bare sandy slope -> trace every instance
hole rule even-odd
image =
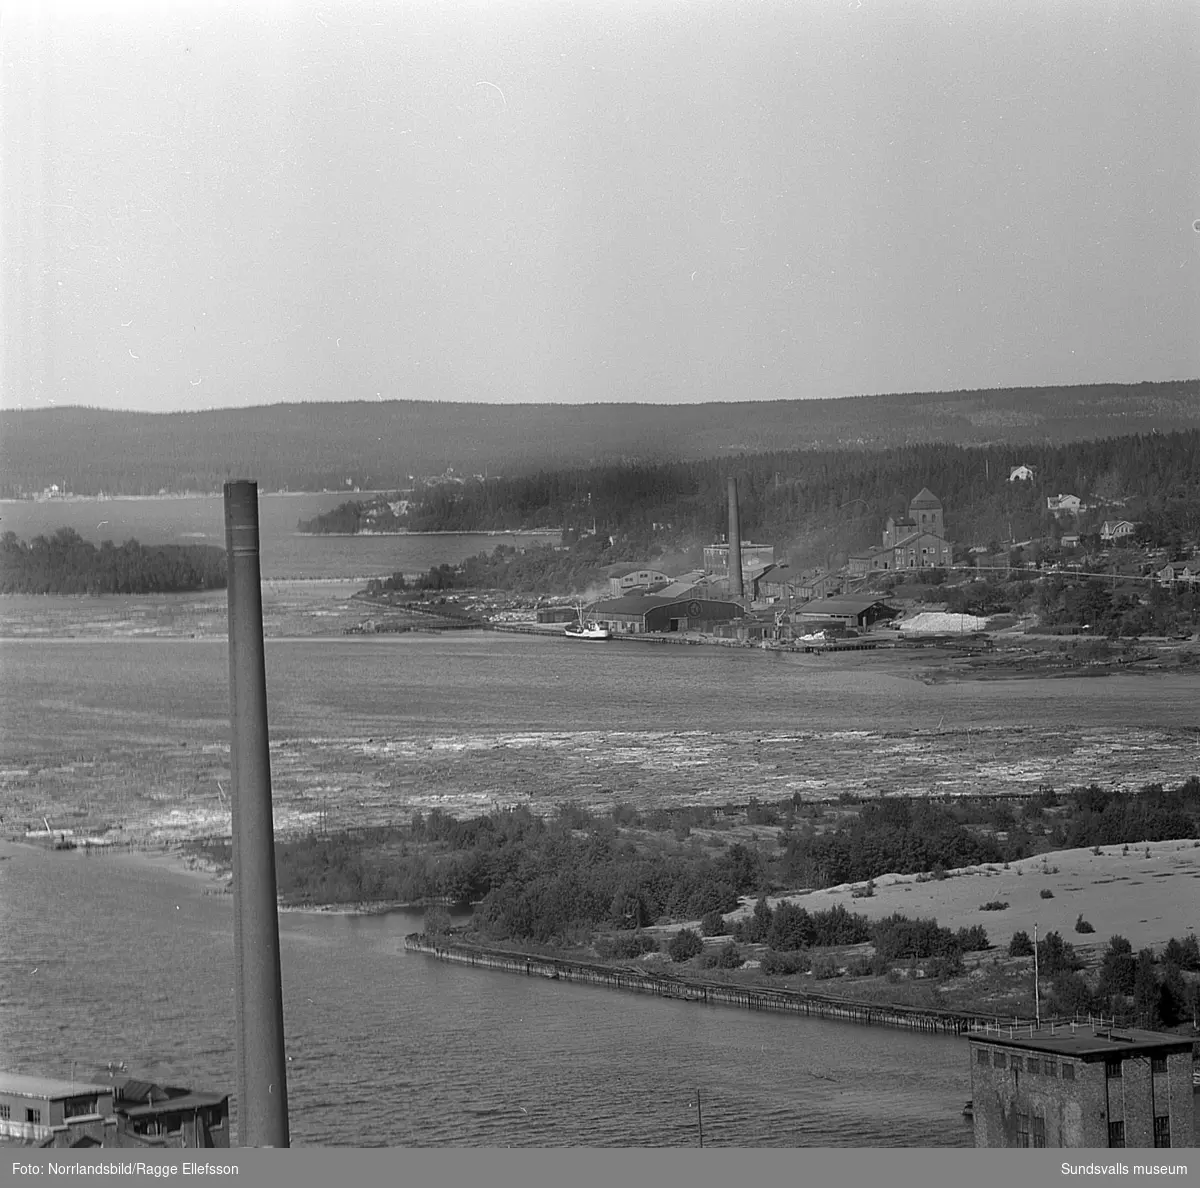
[[[1016,930],[1032,933],[1036,924],[1042,936],[1053,930],[1079,948],[1105,946],[1115,933],[1126,937],[1135,948],[1161,944],[1173,936],[1180,937],[1200,927],[1200,841],[1175,841],[1131,845],[1126,855],[1120,846],[1103,847],[1100,856],[1087,849],[1065,850],[1012,863],[1008,870],[999,864],[973,866],[950,872],[945,880],[917,883],[916,876],[889,874],[874,880],[875,894],[869,898],[853,898],[851,883],[810,893],[787,893],[770,899],[772,906],[787,898],[810,911],[825,910],[836,904],[876,920],[897,911],[911,917],[934,917],[944,927],[984,926],[993,945],[1006,946]],[[1093,934],[1076,934],[1074,924],[1080,914],[1096,928]],[[993,901],[1008,902],[1006,910],[982,911],[980,905]],[[755,900],[749,898],[733,916],[750,915]],[[1053,899],[1040,898],[1042,889],[1053,891]]]

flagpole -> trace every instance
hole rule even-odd
[[[1037,1027],[1040,1028],[1040,996],[1039,973],[1038,948],[1038,932],[1037,925],[1035,922],[1034,929],[1034,962],[1035,984],[1035,1019]]]

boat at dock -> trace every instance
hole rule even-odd
[[[612,633],[610,629],[592,621],[570,623],[564,630],[564,634],[567,638],[588,641],[603,641],[612,639]]]

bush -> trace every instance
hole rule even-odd
[[[658,946],[654,939],[641,932],[624,932],[597,941],[597,950],[601,956],[622,959],[635,959],[648,952],[655,951]]]
[[[667,952],[673,962],[680,963],[688,961],[701,953],[704,947],[702,939],[696,931],[684,928],[678,931],[668,944]]]
[[[993,900],[980,906],[980,911],[1001,911],[1006,910],[1010,904],[1006,901]]]
[[[740,968],[744,963],[744,959],[735,942],[731,941],[722,947],[717,955],[717,964],[719,968],[728,969]]]
[[[730,931],[722,914],[718,911],[710,911],[704,915],[700,922],[700,931],[702,936],[707,937],[725,935]]]
[[[1041,899],[1050,899],[1054,898],[1054,892],[1047,888],[1043,888],[1039,893]]]
[[[761,971],[767,976],[788,976],[797,974],[807,968],[808,960],[807,954],[797,951],[781,953],[769,949],[762,956],[760,962]]]
[[[836,961],[830,954],[817,954],[812,963],[812,976],[819,980],[825,980],[839,976],[839,969]]]
[[[1013,957],[1021,957],[1032,956],[1034,952],[1033,942],[1028,933],[1024,931],[1016,931],[1012,937],[1009,946],[1009,955]]]
[[[952,977],[960,976],[964,971],[964,964],[960,953],[954,952],[950,953],[939,954],[930,959],[925,966],[926,976],[938,980],[945,980]]]
[[[1075,932],[1083,934],[1094,933],[1094,927],[1080,915],[1077,918],[1074,928]]]

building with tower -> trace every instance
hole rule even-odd
[[[946,539],[942,503],[927,487],[910,501],[906,516],[889,516],[883,532],[881,547],[849,558],[848,568],[850,575],[865,575],[873,572],[943,567],[952,563],[953,545]]]

